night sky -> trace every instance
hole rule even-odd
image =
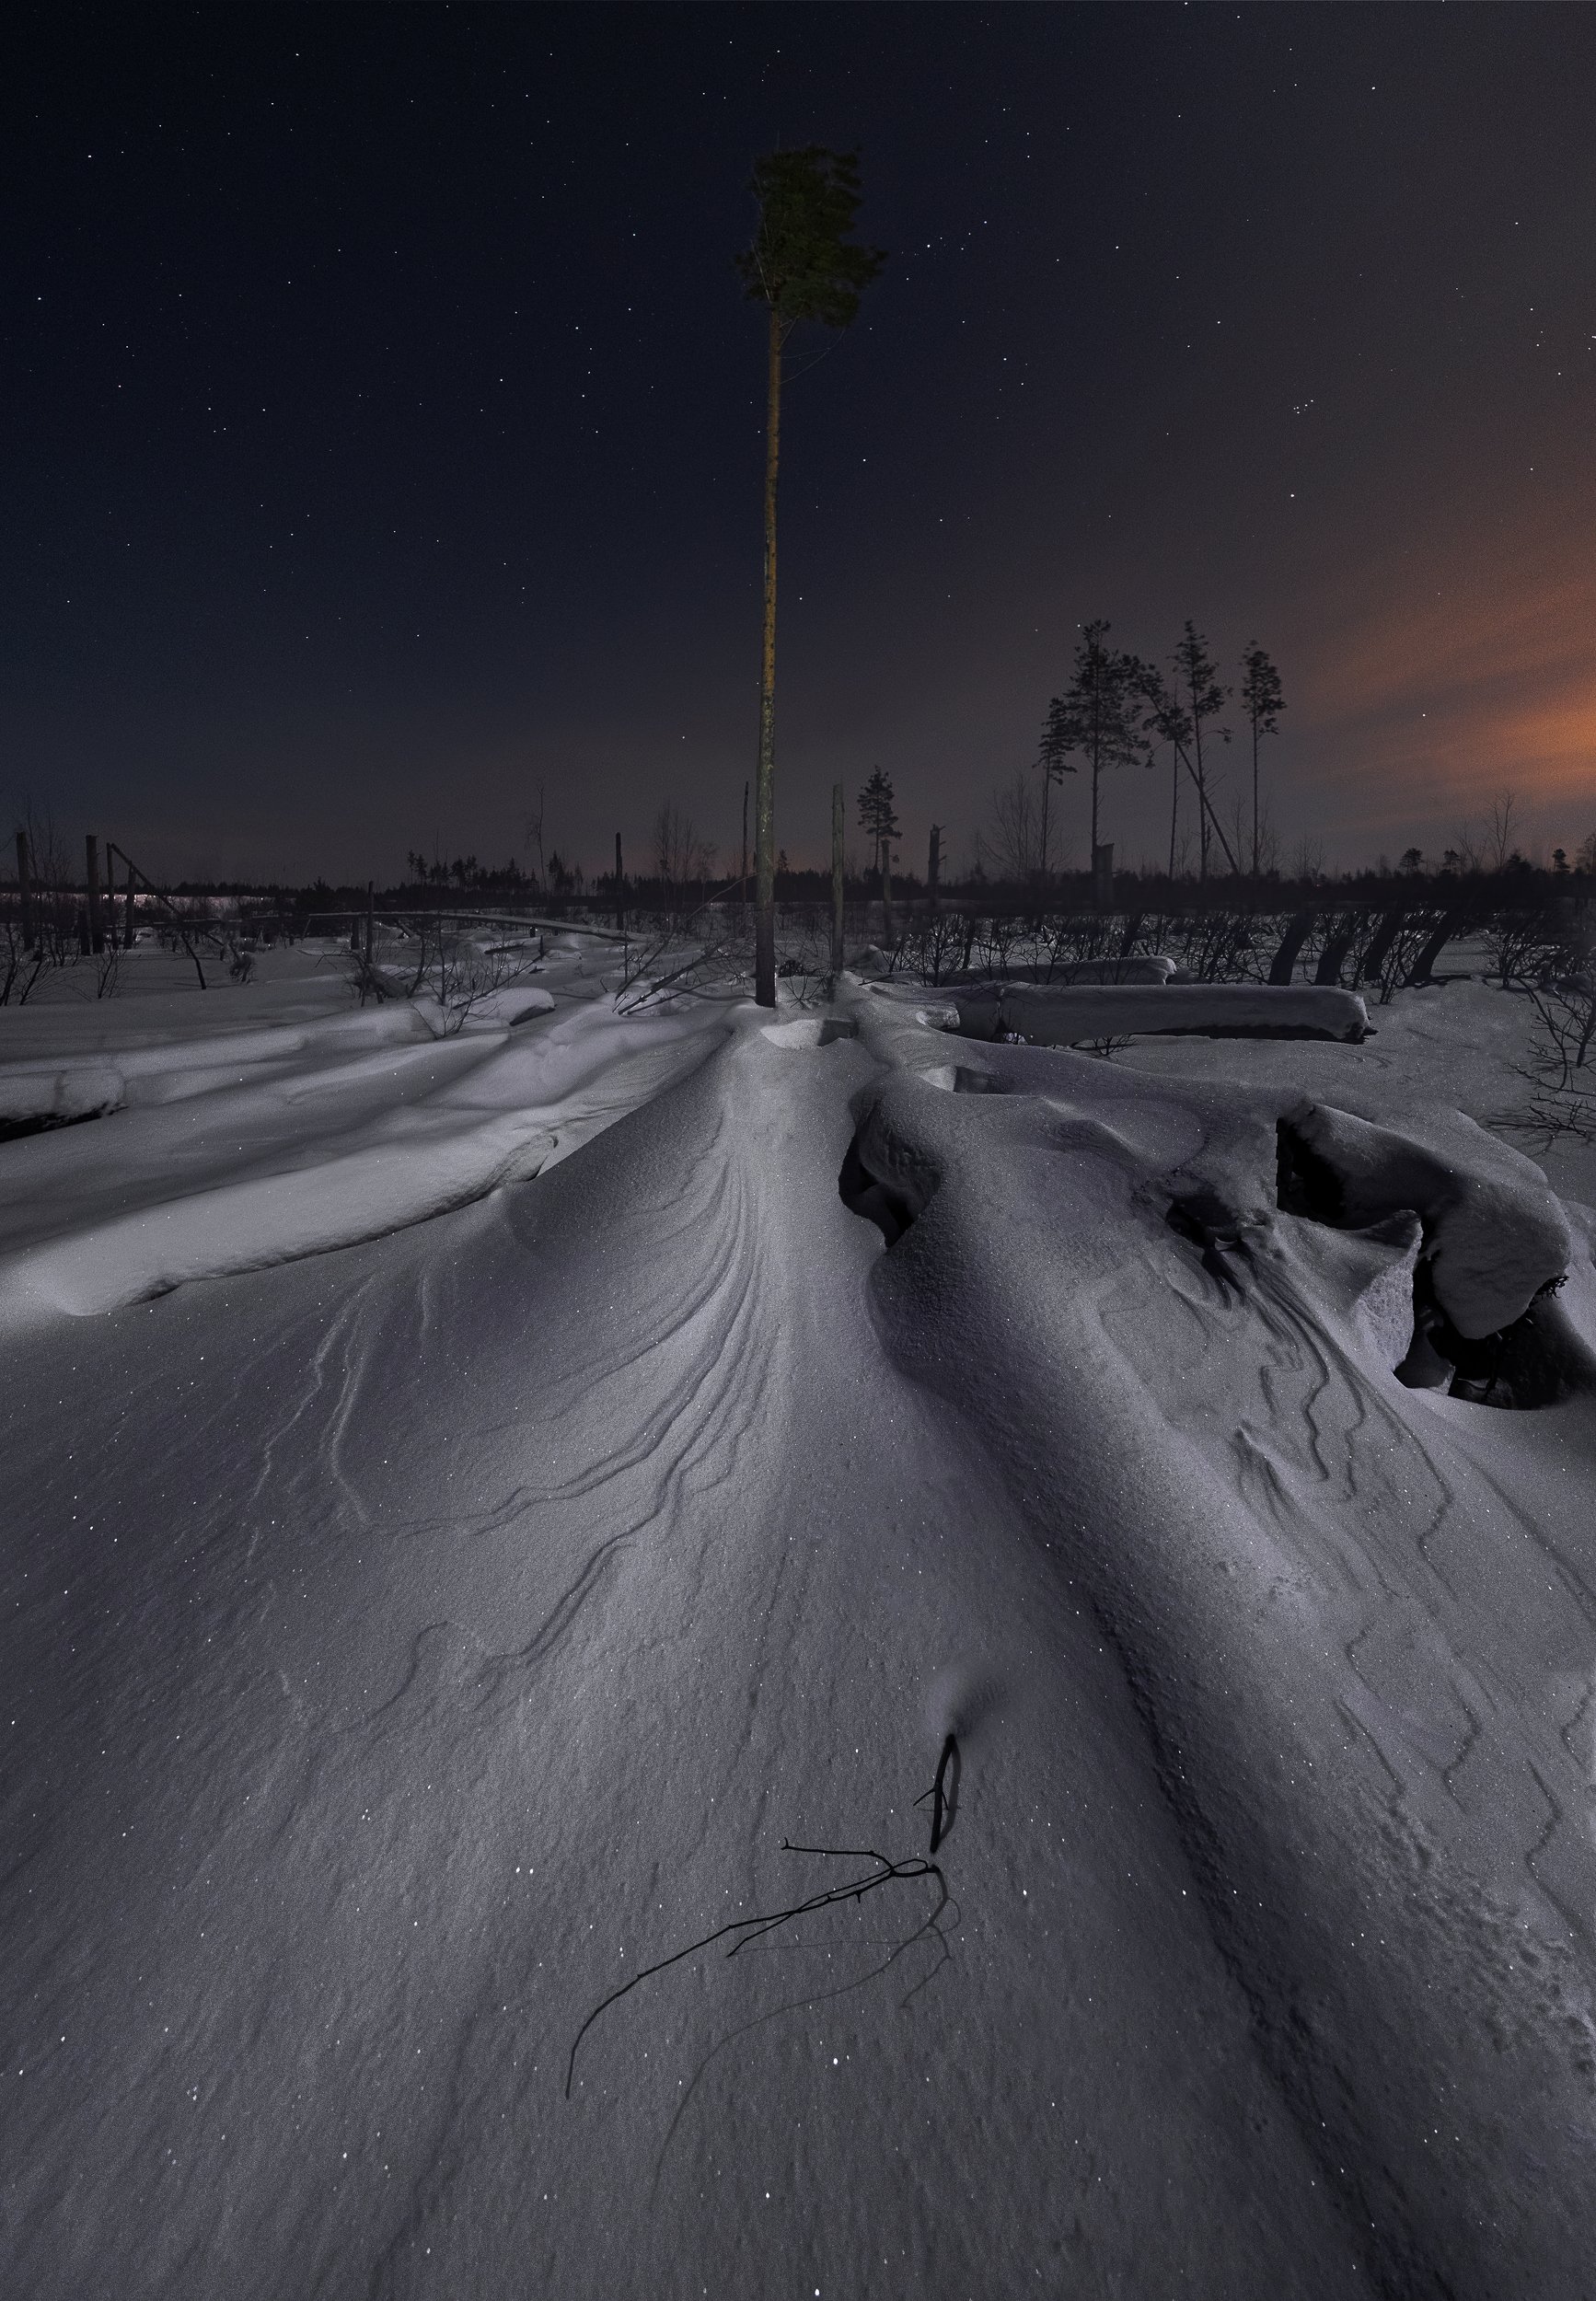
[[[1030,760],[1082,619],[1108,616],[1114,641],[1162,658],[1193,615],[1228,669],[1255,636],[1278,660],[1290,705],[1266,762],[1285,862],[1307,833],[1334,862],[1440,847],[1509,784],[1542,851],[1596,829],[1596,13],[1573,7],[354,6],[12,10],[4,64],[6,468],[1,789],[173,874],[398,877],[410,848],[524,861],[528,794],[544,781],[549,843],[597,871],[619,828],[638,865],[665,797],[731,853],[757,738],[764,331],[730,260],[751,234],[750,162],[777,141],[861,147],[863,237],[894,255],[853,329],[787,392],[777,726],[779,838],[794,862],[821,860],[833,778],[894,777],[912,868],[934,817],[962,866],[995,782]],[[1167,769],[1116,778],[1104,827],[1129,863],[1167,841]],[[1087,792],[1070,784],[1064,808],[1081,858]]]

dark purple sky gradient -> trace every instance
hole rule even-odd
[[[1255,635],[1279,662],[1290,706],[1266,759],[1284,859],[1310,834],[1337,861],[1441,845],[1509,784],[1544,848],[1596,828],[1596,14],[1574,7],[357,7],[75,10],[56,4],[13,14],[5,64],[6,488],[0,787],[172,873],[398,875],[409,847],[522,855],[528,792],[544,780],[550,840],[596,870],[619,827],[637,861],[667,795],[730,851],[756,738],[763,338],[729,261],[750,230],[749,163],[776,140],[862,147],[865,236],[895,252],[857,327],[788,394],[778,729],[780,838],[795,861],[820,859],[833,776],[894,775],[914,868],[934,815],[962,863],[997,780],[1029,760],[1081,619],[1105,614],[1119,642],[1163,656],[1191,614],[1230,665]],[[1167,772],[1116,780],[1104,822],[1128,861],[1167,845]],[[1067,788],[1064,813],[1079,856],[1086,793]]]

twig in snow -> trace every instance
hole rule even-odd
[[[950,1829],[956,1811],[960,1761],[956,1735],[951,1729],[945,1737],[932,1788],[915,1801],[917,1806],[930,1798],[934,1802],[930,1850],[933,1856]],[[944,1784],[951,1769],[951,1783],[944,1796]]]
[[[874,1849],[799,1846],[782,1839],[782,1850],[824,1858],[867,1860],[879,1866],[872,1872],[823,1891],[791,1907],[732,1922],[642,1970],[601,2000],[584,2020],[572,2045],[564,2093],[570,2098],[577,2053],[584,2035],[605,2011],[644,1981],[734,1935],[728,1957],[735,1956],[740,1948],[794,1919],[850,1900],[855,1902],[892,1882],[934,1877],[940,1892],[935,1916],[950,1899],[944,1875],[936,1861],[918,1856],[896,1862]],[[948,1737],[935,1790],[940,1818],[941,1786],[954,1737]]]

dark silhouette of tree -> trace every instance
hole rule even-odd
[[[1216,664],[1189,618],[1173,657],[1177,690],[1192,722],[1194,772],[1199,798],[1199,879],[1207,879],[1210,826],[1216,823],[1208,789],[1203,732],[1204,723],[1222,710],[1230,691],[1218,683]],[[1228,730],[1216,730],[1223,741],[1229,741]]]
[[[756,163],[751,185],[760,211],[753,247],[735,259],[746,293],[768,309],[767,453],[764,511],[765,542],[759,736],[756,804],[756,1000],[768,1007],[775,1004],[774,856],[774,700],[777,547],[776,513],[783,350],[793,327],[804,320],[841,330],[856,317],[861,292],[873,280],[885,260],[885,253],[849,241],[861,195],[857,156],[813,145],[767,155]]]
[[[1191,773],[1189,756],[1195,726],[1178,694],[1168,686],[1155,665],[1143,665],[1139,686],[1145,709],[1144,726],[1154,746],[1167,742],[1172,746],[1172,810],[1168,875],[1173,883],[1175,872],[1180,774],[1183,764]]]
[[[1063,695],[1052,699],[1042,739],[1041,762],[1047,778],[1075,770],[1078,763],[1090,768],[1092,779],[1091,844],[1094,868],[1099,842],[1099,792],[1101,774],[1105,769],[1147,761],[1151,754],[1144,729],[1143,691],[1144,668],[1136,656],[1104,644],[1110,624],[1099,619],[1083,626],[1070,684]]]
[[[1266,652],[1254,641],[1243,654],[1243,679],[1240,697],[1250,723],[1253,763],[1253,811],[1252,871],[1255,880],[1259,873],[1259,819],[1258,763],[1260,738],[1277,731],[1277,715],[1286,707],[1279,673]]]
[[[894,805],[895,792],[891,780],[877,767],[858,796],[859,824],[872,838],[881,878],[885,933],[892,935],[890,874],[892,840],[901,834]]]

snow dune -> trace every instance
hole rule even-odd
[[[696,1058],[723,1029],[714,1013],[628,1023],[585,977],[557,965],[549,977],[565,996],[535,985],[501,993],[457,1035],[437,1036],[435,1017],[411,1004],[385,1004],[306,1021],[95,1050],[64,1062],[29,1061],[0,1067],[0,1111],[78,1117],[114,1112],[113,1123],[32,1136],[5,1147],[7,1191],[0,1213],[0,1329],[27,1326],[51,1312],[98,1313],[203,1278],[231,1275],[379,1236],[458,1206],[572,1150]]]
[[[29,2295],[534,2294],[1579,2295],[1589,2290],[1596,1588],[1590,1215],[1402,1070],[1447,1032],[1435,1004],[1385,1011],[1377,1044],[1158,1042],[1120,1061],[949,1038],[943,1000],[849,989],[835,1011],[691,1010],[629,1020],[572,972],[548,1017],[449,1043],[407,1037],[204,1057],[211,1084],[0,1148],[0,1388],[10,1503],[3,1533],[7,2062],[0,2143],[11,2277]],[[924,1871],[671,1967],[586,2018],[637,1971],[722,1927],[928,1852],[931,1780],[951,1728],[960,1745],[953,1827]],[[1417,1304],[1431,1354],[1497,1347],[1526,1412],[1413,1385]]]

